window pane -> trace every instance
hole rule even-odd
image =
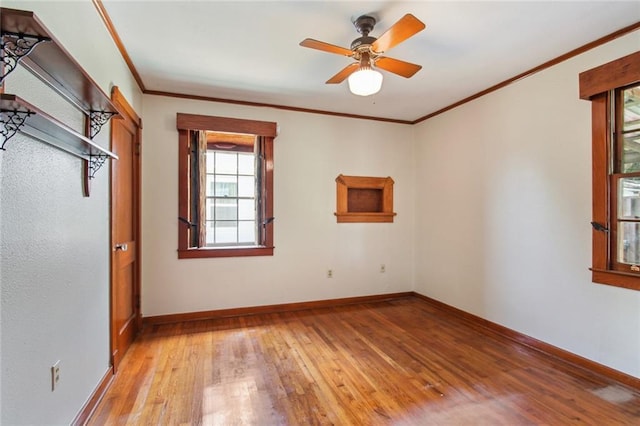
[[[619,180],[618,203],[618,217],[621,219],[635,219],[640,218],[640,178],[622,178]]]
[[[238,201],[238,220],[255,220],[255,200],[250,200],[242,199]]]
[[[617,136],[617,140],[622,141],[623,145],[623,154],[621,172],[628,173],[640,171],[640,86],[637,86],[623,90],[623,108],[622,115],[623,119],[622,128],[622,134]]]
[[[240,221],[239,224],[238,231],[239,235],[238,235],[240,243],[245,243],[256,244],[256,226],[254,221]]]
[[[206,153],[206,172],[209,173],[213,173],[215,168],[215,151],[211,150],[207,150]]]
[[[207,244],[212,245],[239,244],[256,244],[257,231],[256,226],[256,204],[255,155],[251,153],[223,152],[208,149],[207,163],[206,190],[206,215],[207,225],[206,236]]]
[[[233,221],[215,221],[215,244],[226,243],[237,243],[237,222]]]
[[[215,197],[237,197],[237,176],[215,175]]]
[[[640,223],[630,222],[620,222],[618,229],[618,261],[622,263],[633,264],[640,264]]]
[[[623,129],[624,131],[635,130],[640,130],[640,86],[637,86],[624,90],[624,122]]]
[[[252,154],[238,154],[238,174],[249,175],[254,175],[255,171],[255,156]]]
[[[209,221],[215,219],[214,199],[212,198],[207,198],[206,201],[205,216],[205,220]],[[207,229],[207,233],[208,235],[208,231]]]
[[[238,197],[249,197],[253,198],[255,194],[255,180],[253,176],[238,176]]]
[[[237,199],[215,199],[215,220],[237,220]]]
[[[205,187],[206,196],[213,196],[215,192],[215,184],[214,175],[207,174],[206,177],[206,189]]]
[[[227,153],[215,152],[215,174],[237,174],[237,153]]]
[[[623,173],[630,173],[640,171],[640,130],[635,132],[627,133],[623,135],[624,144],[623,155],[623,167],[622,169]]]
[[[215,244],[215,235],[214,222],[208,222],[210,221],[206,222],[206,245],[211,245]]]

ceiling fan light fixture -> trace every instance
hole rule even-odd
[[[379,72],[367,66],[368,67],[362,67],[357,71],[351,74],[348,78],[348,83],[351,93],[361,96],[369,96],[379,92],[381,88],[383,79],[383,75]]]

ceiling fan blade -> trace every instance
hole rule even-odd
[[[379,57],[375,62],[375,66],[395,74],[408,78],[412,77],[416,73],[423,67],[423,66],[415,64],[391,58],[385,57]]]
[[[342,82],[347,78],[353,73],[359,69],[359,63],[352,63],[343,69],[335,75],[325,82],[328,84],[338,84]]]
[[[352,56],[353,52],[349,49],[312,39],[308,38],[300,42],[300,46],[337,54],[347,56]]]
[[[372,45],[372,50],[378,53],[386,52],[393,47],[421,31],[425,28],[425,24],[411,14],[406,14],[375,41]]]

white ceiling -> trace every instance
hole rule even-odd
[[[147,90],[170,92],[411,121],[429,114],[640,20],[640,1],[554,1],[544,2],[500,1],[392,1],[380,2],[358,1],[102,1]],[[299,42],[308,37],[348,48],[352,40],[359,36],[351,22],[361,14],[371,14],[379,20],[371,35],[378,37],[406,13],[411,13],[426,24],[426,29],[387,52],[386,56],[423,65],[422,69],[410,80],[385,72],[382,91],[370,97],[359,97],[349,93],[346,81],[339,85],[325,85],[325,81],[351,62],[350,58],[301,47]]]

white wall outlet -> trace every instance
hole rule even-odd
[[[384,273],[386,272],[386,268],[385,264],[381,264],[380,269],[380,273]]]
[[[59,384],[60,380],[60,360],[57,360],[51,368],[51,390],[54,391],[56,390]]]
[[[328,269],[327,272],[327,278],[332,278],[333,276],[333,271],[330,269]]]

